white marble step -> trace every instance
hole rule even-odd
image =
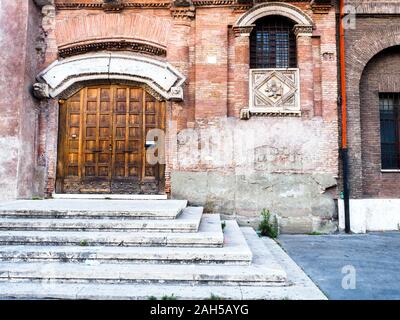
[[[167,195],[157,195],[135,194],[134,195],[128,194],[63,194],[53,193],[52,196],[53,199],[102,199],[125,200],[165,200],[167,199]]]
[[[220,216],[216,214],[203,215],[198,232],[192,233],[172,232],[123,232],[101,231],[0,231],[0,245],[11,245],[22,244],[26,245],[30,244],[35,245],[72,245],[95,246],[99,245],[110,246],[134,246],[138,245],[145,246],[168,246],[219,247],[223,245],[223,235],[221,225]]]
[[[285,271],[254,231],[249,228],[243,228],[243,233],[253,253],[253,261],[251,265],[242,266],[238,265],[182,264],[143,264],[121,263],[117,264],[109,263],[92,264],[78,263],[44,262],[40,263],[24,262],[0,262],[0,282],[30,281],[35,282],[50,281],[55,284],[60,282],[67,283],[141,283],[145,282],[166,283],[205,284],[238,285],[287,285],[287,276]]]
[[[53,246],[46,246],[16,245],[0,246],[0,260],[5,261],[30,261],[34,262],[41,261],[82,262],[88,263],[101,262],[124,263],[152,263],[156,262],[165,263],[197,263],[202,264],[207,263],[230,264],[250,264],[252,259],[252,254],[240,229],[236,221],[226,221],[226,226],[224,230],[224,246],[220,248],[188,247],[105,247]]]
[[[187,200],[109,200],[87,199],[48,199],[44,200],[22,200],[0,203],[0,217],[15,217],[38,218],[76,218],[80,217],[89,218],[123,218],[146,219],[175,219],[187,205]]]
[[[11,231],[115,231],[138,232],[144,231],[147,232],[197,232],[201,220],[203,209],[202,207],[186,207],[182,212],[177,219],[172,219],[168,220],[164,219],[160,220],[156,219],[144,220],[146,219],[116,219],[104,218],[100,219],[74,218],[65,219],[61,218],[14,218],[0,217],[0,231],[10,230]]]

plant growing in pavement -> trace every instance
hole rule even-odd
[[[162,299],[160,300],[177,300],[177,297],[173,294],[169,296],[167,295],[162,296]]]
[[[209,299],[206,300],[223,300],[223,298],[217,295],[214,295],[212,292],[209,298]]]
[[[221,224],[222,230],[223,232],[226,226],[226,222],[224,220]]]
[[[259,225],[259,228],[261,235],[270,237],[271,238],[275,238],[278,236],[279,232],[279,228],[277,219],[275,215],[271,217],[270,211],[264,208],[261,214],[262,219]]]

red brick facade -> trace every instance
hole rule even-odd
[[[336,7],[323,1],[287,1],[276,3],[264,2],[256,4],[232,0],[224,1],[188,1],[191,6],[180,6],[166,0],[133,1],[125,0],[113,11],[105,11],[102,0],[55,0],[53,6],[51,1],[35,1],[43,4],[41,25],[45,35],[45,51],[40,69],[44,69],[58,59],[103,51],[118,51],[166,62],[176,67],[186,78],[182,102],[168,101],[167,106],[168,121],[167,126],[167,144],[170,148],[167,155],[166,190],[173,197],[187,197],[189,201],[204,205],[208,211],[217,211],[249,221],[256,219],[261,208],[269,206],[280,218],[283,229],[288,232],[321,230],[331,223],[335,215],[336,181],[338,174],[337,71],[336,28]],[[309,25],[300,25],[297,31],[297,58],[299,71],[300,105],[301,116],[252,115],[248,121],[240,119],[241,110],[249,107],[249,42],[250,26],[238,25],[238,20],[258,8],[265,15],[291,15],[300,21],[310,21]],[[58,102],[54,99],[42,101],[35,132],[37,144],[36,183],[41,190],[32,189],[30,194],[20,194],[19,197],[29,197],[33,194],[50,194],[55,190],[58,125]],[[198,161],[193,151],[186,153],[188,131],[201,135],[204,129],[216,129],[225,139],[210,143],[217,154],[232,140],[232,158],[217,164],[211,160]],[[253,152],[258,160],[251,163],[240,163],[237,153],[242,144],[240,139],[253,134],[256,138]],[[203,176],[191,187],[199,190],[188,191],[186,174]],[[243,189],[255,184],[255,188],[248,189],[248,199],[241,199]],[[175,125],[178,133],[178,142],[173,135]],[[270,4],[280,9],[271,13]],[[263,156],[269,163],[258,163]],[[273,190],[269,194],[263,195],[264,190]],[[246,174],[247,166],[251,172],[251,177]],[[176,144],[177,154],[171,151]],[[243,179],[249,183],[241,185]]]
[[[398,198],[400,194],[399,186],[400,182],[400,172],[381,170],[381,150],[379,112],[379,92],[389,92],[393,93],[400,92],[399,81],[399,70],[398,66],[399,60],[400,30],[399,5],[398,1],[387,1],[384,5],[377,1],[371,1],[359,5],[355,11],[356,15],[352,18],[356,24],[355,28],[346,30],[346,69],[348,104],[348,125],[351,197],[356,198]],[[350,6],[355,1],[349,1]]]

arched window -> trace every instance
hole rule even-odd
[[[282,16],[267,16],[257,20],[250,37],[250,68],[254,69],[261,68],[297,68],[296,45],[296,37],[293,31],[294,23],[292,20]]]

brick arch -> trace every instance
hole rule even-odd
[[[379,29],[375,31],[369,33],[360,39],[354,42],[349,51],[351,59],[349,61],[348,65],[351,65],[352,75],[359,82],[361,79],[362,74],[369,61],[370,61],[377,55],[386,49],[396,46],[400,45],[400,26],[394,26],[392,27],[388,27],[384,29]]]
[[[381,170],[381,144],[380,129],[381,131],[379,100],[379,92],[398,92],[400,87],[400,64],[399,66],[400,42],[399,45],[389,47],[375,55],[367,64],[361,77],[360,86],[360,116],[362,151],[362,158],[363,164],[362,171],[363,183],[362,187],[363,195],[367,197],[387,197],[396,198],[400,197],[400,192],[397,187],[400,177],[400,173],[391,173],[387,172],[382,175]]]
[[[400,26],[389,26],[382,29],[378,28],[368,31],[364,36],[347,46],[346,59],[346,70],[347,104],[348,116],[347,114],[348,128],[349,161],[351,197],[356,198],[361,198],[364,196],[363,189],[364,180],[363,175],[363,164],[361,155],[363,154],[363,145],[361,127],[361,109],[360,88],[363,73],[369,62],[386,49],[400,45]]]
[[[170,29],[170,21],[159,17],[150,17],[137,14],[122,15],[122,14],[103,13],[101,14],[85,15],[59,20],[56,26],[56,43],[61,57],[101,49],[116,49],[120,48],[126,50],[142,51],[148,53],[159,55],[165,55],[167,46],[168,32]]]

